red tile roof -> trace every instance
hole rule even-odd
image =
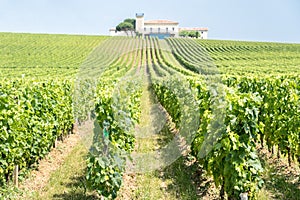
[[[145,24],[173,24],[178,25],[179,23],[175,21],[165,20],[148,20],[143,23]]]

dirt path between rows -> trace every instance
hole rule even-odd
[[[43,159],[40,161],[37,170],[32,171],[27,179],[20,183],[20,189],[24,191],[25,191],[24,194],[33,193],[33,192],[42,191],[48,182],[52,173],[58,169],[61,166],[65,159],[70,153],[80,140],[80,136],[77,134],[71,134],[66,137],[62,143],[62,141],[58,141],[57,147],[52,149],[50,153]]]
[[[123,177],[123,182],[122,187],[118,195],[118,200],[149,199],[198,199],[197,194],[197,185],[194,180],[195,180],[194,167],[191,163],[187,163],[186,157],[184,156],[175,161],[171,165],[161,163],[162,159],[158,154],[158,160],[155,160],[155,153],[166,146],[174,138],[175,133],[170,126],[170,121],[166,112],[157,101],[151,87],[146,84],[143,93],[141,100],[141,117],[139,126],[137,127],[135,151],[132,154],[134,162],[133,163],[133,169],[127,169],[127,171]]]

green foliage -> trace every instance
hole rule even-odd
[[[103,156],[102,149],[97,154],[94,150],[91,154],[90,152],[87,162],[87,171],[86,178],[88,182],[88,187],[94,189],[101,195],[109,199],[113,199],[117,197],[117,193],[121,186],[122,182],[122,174],[124,170],[125,163],[125,158],[121,158],[121,162],[118,163],[115,157],[114,158],[112,153]],[[97,144],[96,147],[100,147]]]
[[[181,39],[167,39],[173,53],[163,50],[163,42],[156,39],[115,38],[108,42],[99,54],[101,58],[97,66],[104,66],[103,74],[104,80],[83,80],[81,89],[77,95],[83,99],[77,99],[72,92],[74,87],[68,77],[72,77],[89,52],[105,37],[52,35],[18,34],[1,33],[0,35],[4,50],[0,52],[1,77],[29,76],[66,77],[66,80],[60,79],[37,80],[9,78],[0,81],[0,174],[0,185],[4,185],[11,175],[15,164],[19,164],[22,172],[47,154],[56,138],[69,132],[74,121],[73,114],[77,121],[82,122],[89,118],[91,110],[100,125],[88,158],[87,179],[89,187],[107,198],[115,198],[122,182],[126,155],[134,149],[135,138],[130,130],[138,123],[140,115],[140,98],[141,92],[136,82],[122,83],[120,78],[126,73],[132,75],[145,70],[151,80],[161,80],[168,76],[180,76],[185,80],[189,80],[192,91],[197,91],[195,98],[199,108],[197,120],[200,124],[195,138],[192,144],[192,151],[198,160],[213,177],[216,184],[221,186],[230,198],[238,199],[240,193],[247,192],[251,199],[255,199],[257,191],[262,185],[261,175],[262,169],[255,150],[258,138],[270,148],[278,145],[281,152],[288,155],[290,159],[300,156],[300,115],[299,44],[259,43],[253,42],[212,41]],[[177,94],[184,87],[174,80],[172,88],[156,81],[153,86],[159,100],[169,113],[178,128],[182,120],[181,106]],[[218,134],[211,133],[211,123],[217,117],[213,112],[215,99],[205,80],[215,77],[218,73],[227,74],[220,77],[226,86],[224,99],[226,103],[224,117],[224,126],[217,130]],[[106,155],[101,129],[103,120],[110,122],[109,136],[110,144],[108,148],[110,153]],[[122,27],[128,30],[134,30],[133,19],[124,20]],[[124,89],[118,88],[122,97],[113,94],[117,85],[129,85]],[[204,151],[206,156],[199,156]],[[144,70],[140,66],[146,66]]]
[[[206,51],[206,58],[214,60],[212,61],[218,68],[221,74],[226,74],[230,75],[243,76],[253,75],[256,76],[260,74],[263,75],[279,75],[290,74],[288,75],[298,74],[300,64],[300,60],[298,56],[300,49],[300,44],[294,44],[262,42],[227,41],[215,40],[197,40],[198,45],[202,47],[202,53]],[[198,54],[198,58],[200,56],[200,52],[194,50],[194,46],[190,43],[189,54]]]
[[[135,25],[136,20],[134,19],[133,19],[127,18],[129,19],[125,19],[122,23],[121,21],[116,27],[116,30],[119,31],[125,31],[128,36],[128,31],[130,31],[132,35],[133,32],[135,32],[135,28],[136,24]]]
[[[187,37],[188,35],[188,31],[184,30],[179,32],[179,36],[183,37]]]
[[[126,19],[125,18],[124,22],[127,22],[133,25],[133,26],[135,30],[136,23],[136,19],[130,18]]]
[[[109,37],[103,36],[63,35],[55,34],[38,34],[16,33],[0,33],[1,48],[0,53],[0,78],[13,78],[25,76],[25,78],[44,77],[53,78],[51,77],[73,78],[76,74],[78,69],[92,50]]]
[[[116,28],[117,31],[125,31],[134,30],[134,27],[131,23],[127,22],[121,22]]]
[[[268,77],[260,78],[256,77],[246,78],[247,77],[232,79],[234,78],[229,78],[230,82],[227,80],[227,84],[232,87],[237,87],[242,93],[257,92],[262,98],[263,102],[259,109],[259,130],[261,141],[266,143],[270,150],[274,145],[279,146],[281,153],[287,155],[291,158],[299,157],[300,139],[298,134],[300,121],[299,86],[298,87],[299,82],[298,77],[290,76],[283,76],[281,77]]]
[[[221,185],[223,187],[229,198],[239,199],[240,193],[248,193],[250,199],[254,199],[258,191],[262,186],[263,182],[261,177],[262,170],[263,170],[256,152],[256,146],[255,141],[258,131],[258,108],[260,104],[260,98],[252,94],[243,94],[239,95],[233,91],[229,91],[227,94],[227,103],[225,123],[226,129],[214,145],[213,150],[203,159],[205,168],[212,174],[217,185]],[[200,135],[204,135],[209,134],[209,130],[208,133],[200,133]]]
[[[184,37],[198,38],[200,34],[198,31],[191,31],[183,30],[179,32],[179,36]]]
[[[200,124],[198,132],[192,144],[192,151],[198,158],[208,172],[213,175],[215,183],[221,186],[230,198],[239,198],[240,193],[247,192],[251,199],[255,199],[258,191],[262,186],[263,182],[261,177],[262,167],[256,153],[256,146],[255,141],[258,134],[258,122],[259,108],[261,104],[261,98],[256,94],[240,94],[233,90],[228,90],[226,97],[226,113],[224,121],[225,129],[220,129],[221,133],[219,136],[211,130],[211,124],[214,116],[212,112],[212,101],[211,96],[204,83],[200,81],[190,80],[191,85],[198,93],[196,99],[199,104],[199,112]],[[162,85],[154,85],[154,89],[159,100],[171,116],[177,126],[180,122],[181,117],[180,108],[177,107],[178,103],[172,91]],[[205,153],[203,157],[199,155]],[[214,142],[212,138],[216,138]],[[211,149],[208,145],[212,145]]]
[[[122,22],[117,25],[116,28],[117,31],[135,31],[135,21],[137,20],[133,19],[128,19],[130,18],[126,19]]]
[[[91,148],[91,152],[87,161],[87,173],[86,177],[90,188],[96,190],[101,195],[109,199],[113,199],[117,197],[117,193],[121,186],[122,180],[122,175],[125,169],[125,162],[128,155],[134,148],[135,137],[130,131],[130,127],[133,128],[136,123],[138,123],[140,116],[140,103],[141,91],[135,82],[128,82],[125,91],[121,90],[125,88],[119,88],[119,94],[113,96],[113,91],[115,86],[114,81],[110,80],[103,81],[98,84],[95,111],[100,130],[94,130],[98,132],[103,130],[102,124],[104,120],[110,123],[109,134],[109,144],[106,144],[103,137],[100,137],[101,133],[97,134],[93,144]],[[122,98],[126,91],[131,91],[132,93],[128,96]],[[118,101],[116,106],[114,101]]]
[[[175,92],[171,91],[169,87],[168,87],[163,83],[159,82],[159,83],[153,85],[153,88],[157,97],[162,105],[168,112],[171,116],[177,127],[177,129],[180,123],[181,111],[180,104],[178,101],[177,96],[173,93]],[[178,84],[178,82],[174,84],[174,85]]]
[[[223,82],[232,89],[226,89],[226,110],[224,122],[225,127],[218,130],[216,134],[212,133],[210,124],[215,117],[212,111],[213,100],[209,91],[204,84],[199,81],[199,77],[191,79],[191,85],[197,88],[200,114],[200,126],[192,147],[193,154],[198,156],[198,160],[204,164],[205,169],[213,175],[215,183],[222,186],[221,195],[224,190],[230,199],[239,199],[239,194],[246,192],[251,199],[255,199],[258,190],[262,185],[261,173],[262,169],[255,149],[259,137],[262,144],[266,143],[269,149],[277,145],[281,152],[288,155],[289,163],[295,157],[299,158],[299,113],[299,67],[294,67],[299,61],[297,54],[300,46],[296,44],[287,44],[225,41],[197,41],[182,39],[167,39],[168,43],[171,45],[173,54],[186,69],[196,73],[205,75],[208,80],[218,73],[229,73],[228,68],[233,67],[235,72],[229,77],[225,76],[221,77]],[[203,157],[203,144],[208,150]],[[275,76],[271,74],[283,73],[288,75]],[[256,72],[262,72],[261,76],[252,75]],[[254,70],[251,66],[257,66]],[[297,75],[289,75],[295,73]]]
[[[0,199],[17,199],[21,192],[20,191],[18,188],[11,184],[9,185],[4,185],[0,187]]]
[[[282,75],[286,74],[288,75],[299,74],[300,59],[298,55],[300,50],[300,44],[271,43],[261,42],[226,41],[218,40],[190,40],[182,38],[168,38],[167,41],[171,47],[174,55],[183,66],[190,69],[196,69],[200,71],[205,69],[205,66],[209,66],[218,70],[216,73],[240,76],[245,76],[262,74]]]
[[[72,84],[68,81],[49,80],[45,81],[41,80],[30,80],[16,79],[14,80],[2,80],[0,83],[0,145],[1,160],[0,158],[0,185],[5,184],[11,176],[15,165],[19,165],[20,170],[24,170],[36,163],[47,154],[53,145],[56,138],[68,134],[72,129],[74,121],[72,113]]]

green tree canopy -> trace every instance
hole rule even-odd
[[[181,32],[180,30],[179,36],[184,37],[189,37],[196,38],[194,37],[198,38],[200,35],[201,34],[197,31],[192,31],[182,30]]]
[[[135,30],[136,26],[135,28],[136,24],[136,19],[130,18],[128,18],[123,21],[126,22],[127,22],[132,24]]]
[[[126,19],[122,22],[117,25],[116,28],[117,31],[134,31],[135,29],[135,22],[136,20],[134,19],[128,18]]]
[[[130,31],[134,30],[134,26],[132,24],[128,22],[121,22],[116,28],[117,31]]]
[[[188,35],[188,31],[184,30],[179,32],[179,36],[183,37],[187,37]]]
[[[196,37],[196,32],[198,31],[189,31],[188,36],[193,38]]]

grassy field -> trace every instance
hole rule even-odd
[[[105,36],[92,36],[70,35],[39,34],[13,33],[0,33],[0,69],[1,67],[0,77],[22,77],[23,74],[27,77],[71,77],[76,75],[78,69],[82,63],[93,50],[96,47],[104,40],[108,38]]]

